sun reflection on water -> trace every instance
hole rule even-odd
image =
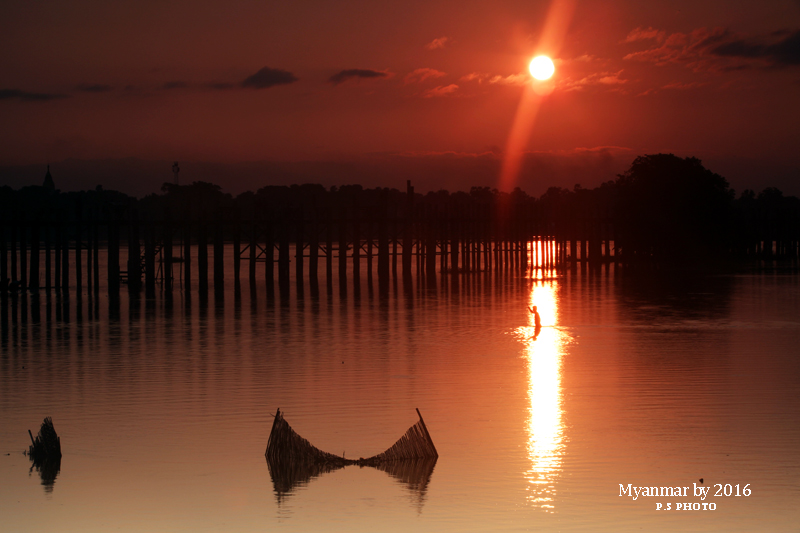
[[[529,325],[518,328],[517,333],[525,344],[525,356],[528,362],[528,395],[530,400],[529,415],[527,422],[527,449],[530,467],[524,474],[527,481],[528,501],[544,510],[553,511],[556,493],[556,480],[560,474],[565,444],[561,382],[563,348],[567,341],[565,334],[558,329],[558,322],[556,287],[553,282],[535,283],[531,291],[529,305],[537,306],[542,326],[537,333],[533,313],[529,314]]]

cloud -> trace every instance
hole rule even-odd
[[[642,40],[655,40],[660,43],[665,39],[665,32],[662,30],[657,30],[650,27],[646,29],[639,27],[630,32],[623,42],[626,43],[630,43]]]
[[[618,71],[618,72],[600,77],[597,81],[597,83],[607,85],[615,85],[624,84],[628,82],[628,80],[620,79],[619,76],[623,71],[623,70]]]
[[[99,84],[82,84],[77,87],[77,89],[84,92],[99,93],[112,91],[113,87],[109,85]]]
[[[448,37],[444,36],[443,37],[437,38],[424,46],[429,50],[432,50],[444,48],[445,44],[450,40]]]
[[[725,72],[762,67],[782,67],[800,65],[800,30],[776,32],[766,35],[744,37],[723,28],[699,28],[687,34],[681,33],[673,33],[661,41],[657,46],[627,54],[623,59],[651,63],[661,66],[672,64],[683,64],[696,72],[707,71]]]
[[[669,35],[659,46],[627,54],[623,59],[645,62],[651,62],[657,65],[662,66],[672,63],[684,64],[696,71],[713,69],[713,65],[709,63],[712,59],[708,52],[711,47],[727,39],[730,35],[727,29],[717,28],[710,30],[701,27],[688,34],[676,33]]]
[[[800,29],[793,32],[781,32],[772,36],[780,36],[779,40],[769,43],[752,41],[744,39],[737,39],[714,47],[710,52],[720,56],[753,59],[765,59],[773,65],[780,66],[800,65]]]
[[[207,87],[214,90],[228,90],[233,89],[237,87],[235,84],[229,83],[216,82],[207,84]]]
[[[48,101],[65,98],[68,96],[63,94],[38,93],[23,91],[15,89],[0,89],[0,100],[18,99],[22,101],[30,102],[39,101],[39,102]]]
[[[632,148],[610,145],[605,146],[587,147],[577,147],[570,150],[562,150],[555,153],[567,154],[602,153],[600,154],[609,153],[617,154],[626,153],[633,151]]]
[[[446,86],[439,86],[424,92],[423,97],[427,98],[436,97],[440,97],[449,96],[459,89],[459,86],[455,84],[451,84]]]
[[[423,81],[430,78],[437,78],[442,77],[446,75],[446,73],[430,68],[419,68],[406,75],[404,79],[405,84],[422,82]]]
[[[610,87],[623,85],[629,82],[629,80],[620,78],[623,70],[615,72],[599,72],[588,75],[580,79],[576,80],[568,78],[559,83],[560,90],[571,91],[582,90],[591,86],[603,86]]]
[[[645,96],[655,94],[663,90],[674,90],[683,91],[708,86],[710,82],[690,82],[686,83],[675,81],[673,81],[659,88],[650,88],[638,94],[637,96]]]
[[[254,74],[248,77],[240,83],[241,87],[259,89],[264,89],[279,85],[290,84],[299,80],[290,72],[280,69],[276,69],[265,67]]]
[[[181,81],[171,81],[169,82],[165,82],[161,87],[161,89],[168,90],[188,88],[188,83]]]
[[[681,90],[687,90],[702,87],[710,84],[707,82],[697,82],[683,83],[675,81],[677,82],[672,82],[662,87],[662,89]]]
[[[486,73],[473,72],[461,77],[459,81],[467,82],[476,81],[481,84],[485,81],[491,84],[498,85],[502,85],[521,86],[525,85],[531,81],[530,75],[526,73],[511,74],[506,76],[498,75],[493,76]]]
[[[484,73],[473,72],[461,77],[459,81],[463,81],[467,82],[472,81],[476,81],[481,84],[485,79],[488,79],[489,75]]]
[[[518,86],[522,86],[532,82],[529,74],[523,72],[518,74],[512,74],[504,77],[499,75],[496,75],[488,80],[489,83],[494,84]]]
[[[342,83],[352,78],[361,78],[365,79],[382,78],[388,77],[388,73],[383,71],[379,71],[368,69],[347,69],[339,72],[330,77],[328,81],[335,85]]]

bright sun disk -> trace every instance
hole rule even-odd
[[[555,68],[552,61],[549,57],[541,55],[534,58],[529,65],[529,69],[532,76],[538,80],[544,80],[548,79],[553,75]]]

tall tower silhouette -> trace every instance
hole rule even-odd
[[[50,172],[49,165],[48,163],[47,168],[47,172],[42,186],[49,192],[55,192],[55,187],[54,182]]]

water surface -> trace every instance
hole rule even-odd
[[[631,275],[604,269],[568,271],[549,281],[536,281],[523,274],[477,274],[438,278],[435,288],[417,279],[408,287],[398,280],[384,298],[362,277],[356,292],[351,278],[343,298],[338,284],[267,299],[264,287],[235,296],[230,282],[223,299],[176,292],[172,299],[110,298],[106,292],[61,298],[54,293],[3,298],[0,306],[0,516],[6,531],[412,531],[795,531],[800,520],[800,277],[793,275],[675,277],[650,273]],[[295,430],[318,448],[353,459],[383,452],[416,421],[419,408],[441,456],[421,484],[373,468],[353,466],[316,476],[287,488],[275,483],[263,456],[273,416],[278,407]],[[52,416],[65,453],[55,482],[46,486],[23,452],[44,416]],[[620,497],[620,486],[700,486],[749,485],[750,497]],[[656,503],[716,503],[715,511],[656,511]],[[528,305],[538,305],[543,326],[537,336]]]

